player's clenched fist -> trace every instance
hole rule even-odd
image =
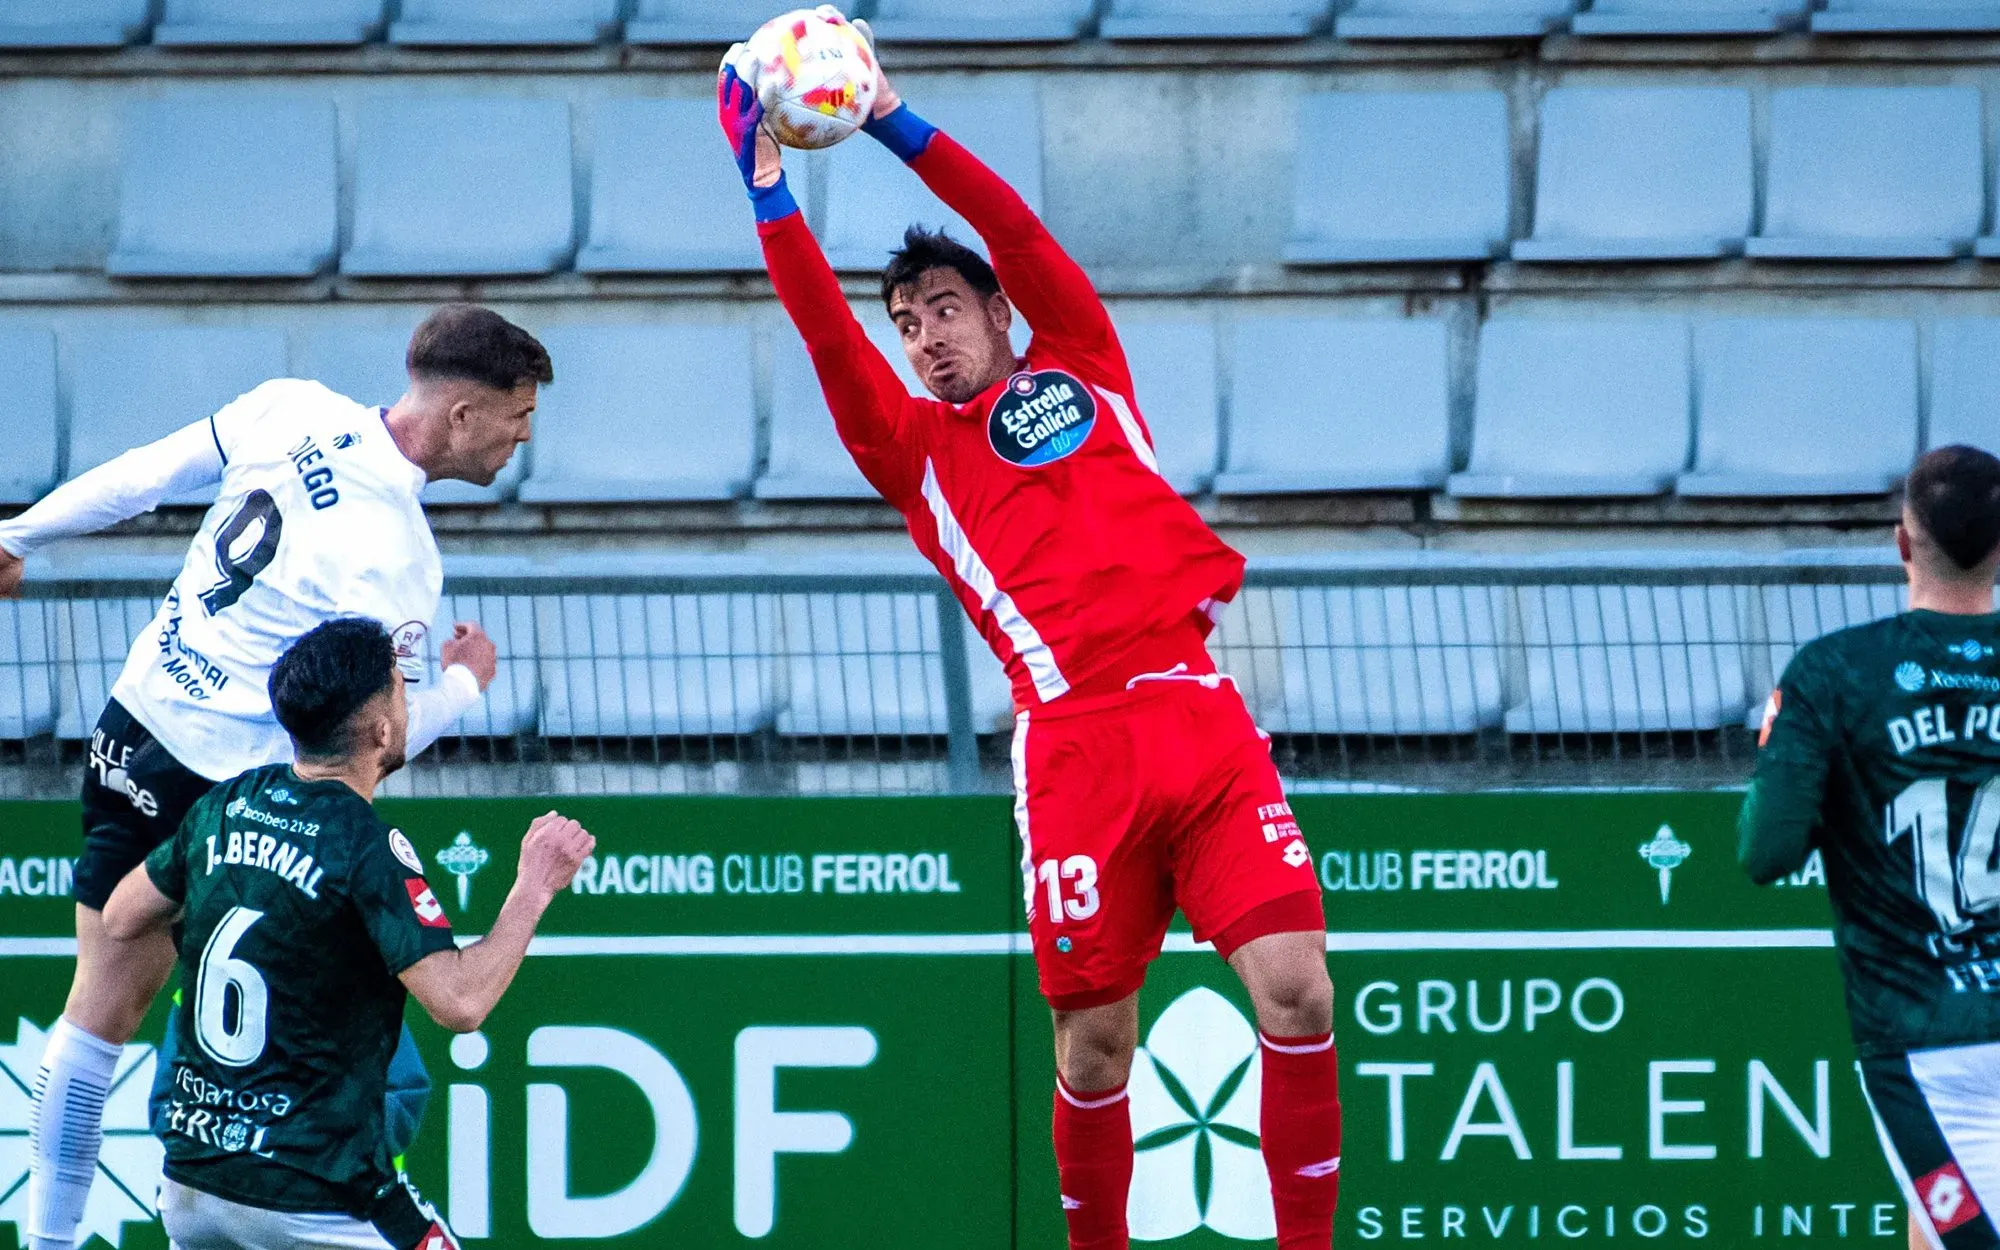
[[[517,881],[551,897],[567,888],[584,859],[594,852],[595,840],[578,822],[552,811],[536,819],[530,826],[523,840]]]
[[[456,665],[464,665],[472,672],[482,692],[490,686],[497,673],[497,650],[494,643],[477,623],[460,622],[455,625],[453,637],[443,643],[440,649],[441,668],[448,669]]]
[[[24,559],[7,551],[4,547],[0,547],[0,598],[13,598],[19,596],[24,568]]]

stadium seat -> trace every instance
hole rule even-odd
[[[878,0],[869,23],[879,39],[888,43],[949,43],[982,42],[994,43],[1065,42],[1078,38],[1088,24],[1093,7],[1089,0]]]
[[[2000,31],[2000,4],[1975,0],[1829,0],[1825,8],[1812,14],[1811,29],[1816,33],[1947,33]]]
[[[54,673],[55,735],[65,741],[80,741],[89,739],[127,659],[132,642],[150,622],[160,604],[160,595],[128,598],[87,598],[55,602],[53,623],[56,665]],[[174,574],[163,570],[162,594]]]
[[[1284,259],[1295,264],[1487,259],[1505,247],[1509,222],[1510,144],[1506,97],[1498,91],[1454,92],[1345,92],[1310,95],[1301,101],[1297,133],[1293,228]]]
[[[56,716],[56,657],[50,646],[49,623],[60,606],[47,600],[21,603],[0,602],[0,740],[16,741],[53,732]]]
[[[1219,447],[1218,393],[1216,332],[1212,313],[1158,317],[1127,316],[1118,320],[1118,329],[1134,381],[1138,409],[1149,430],[1159,471],[1181,495],[1196,495],[1208,489],[1215,478]]]
[[[469,275],[545,274],[566,266],[575,247],[569,109],[561,100],[435,97],[368,100],[357,106],[352,239],[340,263],[343,274],[402,277]]]
[[[62,4],[45,0],[0,0],[0,48],[115,47],[142,40],[151,21],[150,0],[63,0]]]
[[[1116,40],[1298,38],[1327,29],[1329,0],[1114,0],[1099,29],[1104,38]]]
[[[0,445],[6,446],[8,455],[0,463],[0,505],[32,504],[55,484],[57,472],[57,438],[58,418],[54,338],[42,329],[0,328],[0,394],[6,397],[0,408]]]
[[[754,452],[754,408],[751,334],[743,323],[562,326],[542,336],[557,366],[558,381],[546,391],[536,421],[531,471],[520,487],[520,498],[531,503],[722,500],[742,493],[751,477]]]
[[[1484,326],[1479,349],[1472,447],[1467,470],[1450,477],[1449,493],[1462,497],[1542,497],[1649,496],[1667,493],[1687,464],[1690,434],[1690,350],[1688,325],[1678,318],[1570,320],[1513,318],[1491,320]]]
[[[891,736],[944,734],[948,728],[938,625],[938,599],[933,595],[828,593],[780,596],[780,644],[785,681],[775,722],[776,731],[787,736]]]
[[[1792,87],[1771,92],[1766,201],[1762,234],[1747,241],[1745,252],[1752,257],[1851,260],[1948,258],[1965,252],[1979,231],[1983,212],[1982,106],[1979,90],[1969,87]]]
[[[286,349],[284,332],[273,329],[133,325],[80,331],[66,336],[63,347],[71,390],[68,467],[71,479],[116,456],[206,417],[259,384],[286,374]],[[168,504],[209,504],[215,499],[213,487],[161,501]]]
[[[1380,39],[1450,39],[1537,38],[1564,26],[1576,6],[1576,0],[1361,0],[1335,18],[1334,31],[1336,37],[1353,40]]]
[[[1881,619],[1907,610],[1907,586],[1889,584],[1766,585],[1758,588],[1764,617],[1765,660],[1767,685],[1773,689],[1799,647],[1828,633]],[[1752,704],[1748,721],[1754,726],[1761,721],[1761,705]]]
[[[1359,736],[1461,735],[1499,724],[1504,710],[1499,622],[1504,618],[1504,590],[1482,586],[1274,586],[1249,588],[1220,620],[1211,645],[1219,667],[1237,677],[1259,725],[1269,733]]]
[[[262,93],[227,97],[178,95],[139,101],[129,106],[123,143],[118,236],[105,270],[119,277],[311,277],[330,267],[338,244],[338,187],[335,109],[330,101]]]
[[[1444,321],[1256,314],[1239,316],[1233,328],[1227,468],[1215,481],[1218,495],[1372,490],[1426,490],[1442,484],[1449,470],[1450,402],[1448,327]]]
[[[776,598],[767,594],[550,595],[534,600],[543,734],[553,738],[742,735],[770,727],[776,710],[778,640]]]
[[[1530,585],[1518,590],[1519,611],[1526,659],[1526,698],[1506,712],[1505,727],[1510,733],[1533,735],[1591,734],[1710,730],[1742,722],[1748,701],[1743,659],[1747,589],[1732,586]]]
[[[1952,318],[1935,321],[1931,331],[1928,448],[1959,444],[1972,445],[2000,455],[2000,318]]]
[[[317,329],[307,332],[293,349],[293,372],[298,376],[315,380],[357,402],[386,409],[394,404],[409,386],[404,359],[411,328],[398,326],[383,328],[352,327]],[[533,449],[520,448],[493,485],[484,487],[453,480],[428,482],[421,497],[426,504],[484,504],[500,502],[514,495]]]
[[[1722,497],[1881,494],[1893,490],[1917,452],[1918,385],[1915,326],[1902,320],[1824,317],[1787,319],[1726,318],[1698,324],[1695,331],[1698,427],[1694,471],[1679,480],[1681,495]]]
[[[401,0],[400,17],[389,26],[390,42],[415,46],[467,46],[588,45],[618,36],[619,0]]]
[[[811,362],[798,336],[788,322],[775,328],[769,447],[765,472],[753,486],[753,494],[760,499],[872,499],[880,497],[858,470],[836,431]],[[856,310],[866,330],[913,394],[922,394],[922,388],[908,364],[892,326],[877,310],[863,307]]]
[[[726,46],[749,37],[760,17],[747,12],[739,0],[638,0],[635,9],[625,26],[624,38],[626,43],[667,45],[698,44]]]
[[[152,35],[154,43],[167,46],[335,46],[363,44],[377,38],[383,33],[385,0],[165,0],[162,16]]]
[[[713,104],[698,100],[635,99],[606,101],[595,108],[588,240],[577,257],[577,269],[590,273],[738,270],[763,271],[762,252],[739,175],[730,161],[714,159]]]
[[[1598,0],[1572,19],[1571,30],[1578,35],[1605,36],[1689,36],[1766,34],[1801,27],[1811,0]]]
[[[1751,99],[1746,89],[1690,87],[1558,87],[1544,96],[1536,179],[1534,237],[1513,243],[1513,259],[1527,261],[1590,261],[1707,259],[1739,252],[1754,223]]]
[[[845,144],[826,155],[826,211],[819,230],[826,255],[837,269],[880,270],[910,224],[948,228],[961,242],[981,246],[971,227],[934,197],[918,178],[880,144]],[[1043,178],[1040,108],[1033,84],[1011,78],[977,92],[925,93],[922,115],[968,147],[1012,185],[1033,208],[1040,209]]]
[[[481,700],[445,735],[449,737],[500,738],[535,732],[539,719],[539,681],[535,599],[521,595],[444,594],[430,627],[425,658],[433,681],[440,676],[439,647],[452,637],[457,621],[477,622],[494,642],[498,655],[496,674]]]

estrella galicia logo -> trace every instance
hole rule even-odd
[[[1894,671],[1894,679],[1898,687],[1906,693],[1919,693],[1925,688],[1927,675],[1923,666],[1915,661],[1907,660],[1897,665]]]
[[[1088,387],[1076,377],[1056,369],[1013,374],[992,407],[989,419],[989,441],[994,451],[1004,460],[1023,467],[1040,467],[1064,458],[1082,446],[1094,427],[1098,406]]]

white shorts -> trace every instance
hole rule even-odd
[[[388,1217],[373,1222],[342,1213],[300,1213],[268,1210],[224,1199],[163,1178],[157,1207],[173,1250],[457,1250],[457,1245],[434,1213],[410,1190],[408,1212],[398,1199]]]
[[[2000,1250],[2000,1135],[2000,1042],[1917,1051],[1862,1061],[1863,1084],[1887,1160],[1929,1241],[1936,1250]]]

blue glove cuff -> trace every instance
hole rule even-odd
[[[863,125],[863,130],[888,148],[901,160],[907,163],[923,153],[938,132],[936,128],[915,114],[904,102],[885,117],[871,119]]]
[[[777,181],[769,187],[750,186],[749,193],[756,219],[759,223],[779,220],[798,212],[798,206],[788,188],[785,175],[781,172]]]

